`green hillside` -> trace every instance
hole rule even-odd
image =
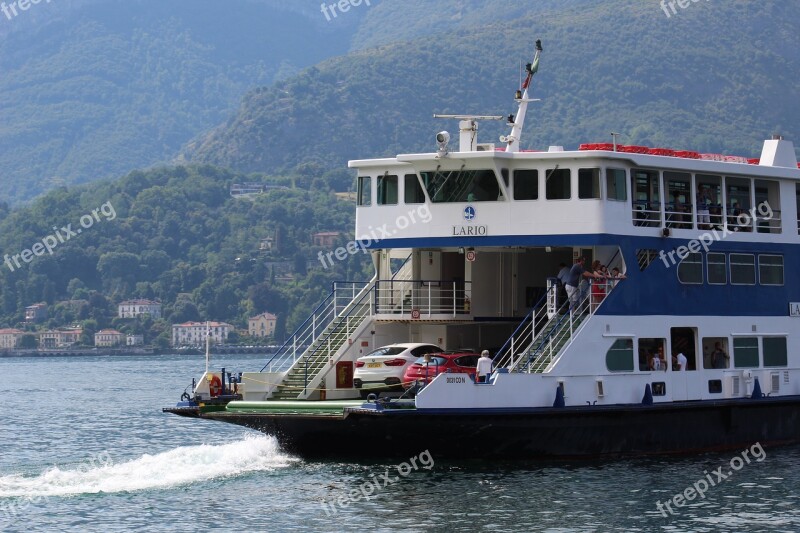
[[[312,246],[313,232],[340,231],[343,245],[353,229],[354,203],[337,199],[331,189],[341,187],[348,174],[322,175],[311,165],[303,172],[286,178],[248,177],[209,167],[177,167],[134,172],[121,179],[53,191],[21,209],[0,212],[0,288],[0,327],[20,325],[25,307],[41,301],[51,305],[50,327],[80,322],[92,329],[112,326],[145,328],[149,341],[160,335],[162,344],[168,340],[168,324],[187,320],[216,319],[246,327],[246,318],[267,310],[279,315],[279,334],[303,320],[337,279],[364,279],[368,256],[360,254],[324,270],[316,254],[324,248]],[[133,297],[159,299],[164,303],[164,321],[142,325],[115,319],[117,302]],[[252,198],[230,198],[229,185],[255,180],[281,187]],[[53,251],[26,252],[44,242]],[[272,240],[272,250],[264,250],[261,242]],[[68,300],[87,302],[76,305]],[[341,202],[341,209],[331,208]]]
[[[165,3],[140,0],[86,0],[35,4],[12,20],[0,13],[0,202],[21,202],[57,186],[114,177],[173,158],[185,142],[229,117],[248,90],[283,78],[332,55],[346,52],[359,15],[335,24],[326,23],[316,2],[279,2],[275,0],[240,0],[233,8],[212,0],[171,0]]]
[[[302,161],[314,161],[328,168],[343,168],[349,158],[391,156],[399,152],[432,150],[434,132],[456,126],[431,119],[433,113],[511,113],[520,61],[529,61],[534,39],[543,39],[545,52],[534,93],[544,101],[533,105],[522,146],[541,149],[551,145],[577,146],[581,142],[610,140],[609,131],[624,133],[620,142],[756,156],[764,139],[777,132],[800,141],[800,109],[795,104],[800,94],[795,75],[800,71],[800,39],[793,22],[800,1],[756,3],[741,1],[693,4],[668,18],[656,2],[616,0],[529,13],[522,19],[441,33],[432,32],[425,38],[365,50],[323,62],[287,80],[250,92],[234,118],[189,144],[181,160],[216,164],[246,172],[290,168]],[[494,142],[505,129],[483,123],[482,141]],[[382,9],[399,9],[398,4],[387,0],[368,15],[376,18]],[[412,8],[419,9],[421,2],[407,2]],[[490,3],[498,11],[501,3]]]

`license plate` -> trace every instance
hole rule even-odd
[[[367,368],[380,368],[383,366],[382,363],[367,363]]]

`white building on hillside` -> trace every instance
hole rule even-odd
[[[172,343],[173,347],[188,346],[204,346],[206,341],[206,337],[210,335],[212,344],[222,344],[227,341],[228,335],[236,329],[229,323],[213,322],[187,322],[183,324],[177,324],[172,326]]]

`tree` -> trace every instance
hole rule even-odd
[[[18,346],[21,349],[36,349],[38,346],[38,341],[35,335],[31,334],[25,334],[20,338]]]

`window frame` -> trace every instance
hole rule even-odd
[[[512,199],[515,201],[527,202],[528,201],[538,201],[541,197],[541,192],[539,175],[540,173],[539,169],[515,169],[513,172],[512,183],[513,187],[512,194]],[[517,178],[519,173],[534,173],[535,189],[535,198],[517,198]],[[526,182],[531,178],[527,178],[522,182]]]
[[[753,253],[746,253],[734,252],[729,254],[729,276],[730,284],[736,286],[754,286],[758,284],[758,274],[756,266],[756,255]],[[734,282],[733,270],[734,268],[734,260],[733,256],[747,256],[752,258],[753,276],[753,283],[738,283]],[[742,263],[735,263],[739,266],[746,266]]]
[[[721,252],[708,252],[706,255],[706,278],[709,285],[723,286],[729,284],[729,279],[728,254]],[[725,281],[720,283],[712,281],[711,270],[710,268],[712,263],[711,258],[712,254],[714,256],[723,256],[723,263],[721,263],[725,277]],[[713,263],[716,265],[720,265],[720,263]]]
[[[372,200],[372,176],[358,176],[357,183],[357,207],[370,207],[373,205]],[[367,202],[363,202],[364,198],[364,183],[368,183],[369,187],[367,188],[369,193],[368,197]]]
[[[763,286],[778,287],[785,286],[785,260],[783,255],[779,254],[758,254],[758,284]],[[781,261],[780,267],[781,277],[781,283],[766,283],[763,281],[762,268],[762,257],[775,258],[779,258]],[[776,267],[779,265],[766,265],[769,267]]]
[[[703,258],[704,254],[701,252],[694,253],[690,252],[677,264],[677,273],[676,273],[679,283],[683,285],[704,285],[705,281],[704,262]],[[681,276],[681,267],[693,256],[699,256],[699,263],[700,281],[684,281]],[[694,262],[690,264],[698,264]]]
[[[395,206],[399,205],[399,199],[400,195],[399,186],[399,175],[386,173],[377,177],[376,197],[378,206]],[[382,201],[382,196],[387,196],[387,182],[390,184],[392,177],[394,181],[395,203],[386,203]]]
[[[620,202],[627,202],[628,198],[628,173],[627,169],[611,167],[607,167],[605,170],[606,174],[606,199],[611,201]],[[610,172],[616,172],[618,171],[623,173],[621,184],[622,183],[623,198],[619,198],[611,195],[610,178]],[[617,185],[619,182],[615,178],[614,185],[615,192],[619,193]]]
[[[603,200],[602,181],[602,167],[583,167],[578,169],[578,181],[577,185],[578,193],[578,200],[593,201]],[[581,182],[585,172],[592,171],[593,193],[596,187],[596,192],[597,196],[585,197],[581,197]]]
[[[405,205],[424,205],[427,201],[425,191],[419,181],[417,174],[413,173],[409,173],[403,175],[403,200]],[[409,183],[411,180],[415,183],[415,188],[421,196],[421,201],[409,201]]]
[[[554,168],[546,169],[544,179],[544,183],[545,201],[568,201],[572,200],[572,168],[564,168],[556,167]],[[550,179],[552,179],[557,172],[560,173],[567,172],[567,197],[551,198],[549,194],[550,190],[548,186]]]

